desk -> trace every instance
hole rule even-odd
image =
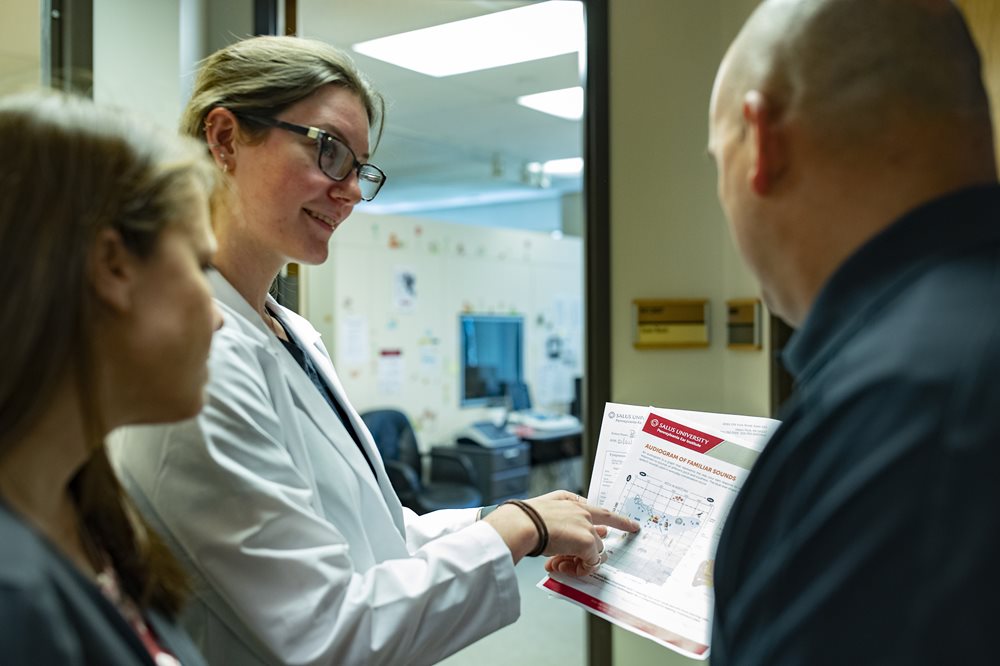
[[[486,447],[476,444],[458,443],[457,450],[468,457],[476,472],[477,484],[482,495],[484,504],[497,504],[507,499],[516,498],[523,499],[529,497],[530,475],[530,458],[529,447],[523,442],[511,438],[514,444],[498,447]]]
[[[580,457],[582,450],[582,426],[578,425],[569,428],[551,429],[542,430],[521,425],[507,427],[509,432],[516,435],[523,441],[529,444],[531,448],[531,465],[538,465],[573,457]]]
[[[542,430],[521,425],[509,426],[509,430],[530,446],[531,469],[529,483],[529,494],[534,496],[557,489],[565,489],[574,492],[582,492],[582,426],[578,424],[572,427]]]

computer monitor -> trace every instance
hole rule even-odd
[[[481,315],[468,314],[460,316],[460,406],[502,406],[506,399],[506,385],[523,382],[523,318],[519,316]]]

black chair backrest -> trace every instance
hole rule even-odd
[[[393,460],[401,462],[414,469],[419,479],[421,468],[420,456],[415,434],[408,418],[402,411],[391,409],[380,409],[362,413],[361,417],[371,433],[383,460]]]
[[[530,410],[532,406],[529,389],[526,383],[522,382],[509,382],[506,387],[510,397],[510,409],[513,411]]]

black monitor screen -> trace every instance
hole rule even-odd
[[[523,351],[523,320],[520,316],[462,315],[460,319],[461,405],[465,406],[501,404],[504,400],[506,386],[511,383],[522,383]]]

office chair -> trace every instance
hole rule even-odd
[[[516,412],[530,410],[532,406],[529,387],[525,382],[506,382],[506,389],[510,399],[510,410]]]
[[[430,479],[424,483],[422,471],[423,462],[412,426],[408,418],[403,412],[393,409],[379,409],[361,413],[361,417],[371,433],[387,470],[392,486],[403,505],[420,514],[440,509],[472,508],[482,506],[482,496],[476,483],[476,473],[470,460],[460,452],[436,447],[430,455]]]

